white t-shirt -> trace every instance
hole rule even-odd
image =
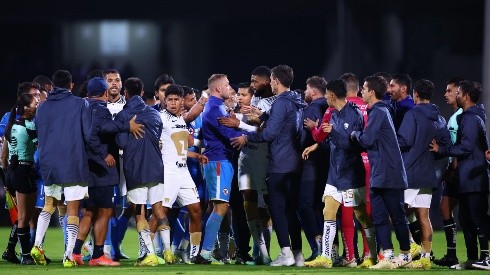
[[[163,125],[162,133],[160,138],[162,146],[161,150],[164,167],[164,174],[177,174],[181,173],[181,169],[187,170],[187,162],[188,136],[189,134],[187,125],[182,116],[176,116],[165,110],[161,110],[160,114]]]

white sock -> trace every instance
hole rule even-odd
[[[153,240],[153,244],[155,251],[156,254],[159,255],[162,253],[163,249],[162,242],[161,243],[161,238],[160,234],[155,234]]]
[[[67,223],[66,227],[67,241],[66,251],[65,252],[65,256],[70,258],[71,259],[72,259],[71,256],[73,252],[73,249],[75,245],[76,239],[78,232],[78,224],[75,224]]]
[[[148,229],[144,229],[140,231],[139,234],[148,254],[152,254],[156,253],[154,252],[153,243],[152,245],[150,230]]]
[[[332,249],[333,243],[336,233],[336,221],[326,220],[325,222],[324,220],[324,225],[322,241],[322,246],[323,244],[322,251],[322,255],[328,259],[332,259]]]
[[[163,249],[164,251],[171,250],[170,242],[171,244],[170,237],[170,228],[166,228],[164,229],[158,230],[158,232],[160,236],[161,240],[163,244]]]
[[[38,218],[37,228],[36,233],[34,245],[40,247],[41,249],[43,245],[43,241],[46,234],[47,229],[49,225],[51,217],[51,213],[42,210]]]
[[[281,250],[281,254],[287,256],[293,256],[293,255],[292,251],[290,247],[282,247]]]
[[[263,234],[263,231],[260,220],[254,220],[252,221],[247,221],[248,226],[254,242],[258,247],[262,257],[269,257],[268,253]]]

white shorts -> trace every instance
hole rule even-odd
[[[120,183],[119,181],[120,196],[122,197],[127,195],[127,191],[126,182],[123,169],[123,163],[122,150],[120,150],[119,161],[120,161],[119,165],[120,169],[119,168],[120,174]]]
[[[404,190],[404,201],[408,206],[410,208],[430,208],[432,196],[433,191],[432,188],[423,188],[419,189],[408,189]]]
[[[161,183],[149,188],[147,187],[143,187],[134,189],[127,192],[127,197],[128,201],[133,203],[134,204],[142,204],[146,205],[148,203],[151,205],[161,201],[161,199],[163,192],[163,188],[164,184]]]
[[[323,201],[326,196],[330,196],[340,203],[347,207],[354,207],[366,202],[365,194],[366,190],[365,187],[361,187],[347,190],[343,191],[339,191],[336,187],[331,185],[327,183],[324,192],[323,197]]]
[[[163,195],[161,199],[163,207],[172,208],[175,201],[180,207],[190,205],[196,203],[200,203],[199,195],[195,184],[187,168],[186,168],[179,174],[165,174],[164,177],[165,184],[163,190]]]
[[[267,172],[267,164],[254,162],[250,157],[240,155],[238,162],[238,186],[240,191],[245,190],[256,190],[258,194],[267,194],[267,189],[265,181]]]
[[[54,184],[53,185],[47,186],[44,187],[45,196],[53,197],[54,198],[60,202],[62,194],[64,194],[65,200],[66,201],[78,201],[88,197],[88,187],[86,186],[78,186],[78,185],[67,187],[62,187],[58,185]]]

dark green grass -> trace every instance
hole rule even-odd
[[[134,267],[134,262],[137,257],[138,251],[138,244],[136,232],[134,228],[129,228],[124,239],[123,244],[124,252],[132,259],[122,261],[120,267],[112,268],[82,266],[69,269],[62,266],[61,261],[63,253],[63,238],[60,228],[50,228],[47,233],[44,247],[47,255],[54,262],[47,266],[19,266],[0,260],[0,274],[89,274],[97,275],[110,274],[153,274],[157,273],[180,274],[243,274],[247,273],[262,274],[306,274],[314,273],[318,274],[328,272],[352,274],[380,272],[386,274],[394,274],[398,273],[409,274],[431,274],[435,273],[440,274],[451,272],[456,272],[460,274],[471,272],[483,272],[481,271],[456,271],[445,268],[440,268],[434,265],[430,271],[416,270],[398,270],[394,271],[386,270],[379,271],[369,270],[362,270],[350,268],[334,268],[330,269],[287,267],[251,266],[235,265],[218,266],[186,265],[163,265],[156,267]],[[438,259],[446,253],[444,232],[435,232],[433,246],[433,251]],[[7,244],[10,229],[5,227],[0,227],[0,250],[2,253]],[[465,261],[466,257],[462,232],[458,232],[458,258]],[[271,252],[272,258],[275,258],[279,252],[276,239],[274,234],[271,244]],[[303,241],[303,252],[307,258],[311,253],[309,247],[305,239]],[[392,237],[396,248],[398,248],[396,238]]]

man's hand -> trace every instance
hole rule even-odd
[[[305,160],[308,159],[309,155],[316,150],[317,150],[318,146],[318,144],[316,143],[306,148],[305,149],[302,154],[302,158]]]
[[[439,147],[439,146],[436,141],[436,140],[433,139],[429,145],[430,149],[428,150],[432,152],[438,153]]]
[[[322,127],[323,132],[328,133],[330,133],[332,130],[332,125],[329,123],[324,123],[323,122]]]
[[[194,136],[191,134],[189,134],[188,137],[188,146],[189,148],[193,146],[194,146]]]
[[[137,116],[136,115],[129,121],[130,127],[130,131],[136,139],[141,138],[143,138],[143,134],[145,133],[143,124],[136,123],[136,121],[135,121]]]
[[[217,119],[220,124],[230,128],[238,128],[240,123],[240,119],[239,121],[236,117],[221,117]]]
[[[263,112],[259,109],[257,107],[251,106],[244,106],[240,109],[243,114],[249,115],[249,114],[253,115],[258,116],[262,115]]]
[[[247,143],[247,139],[245,135],[242,135],[242,136],[231,138],[231,144],[234,148],[239,149],[240,149]]]
[[[207,157],[207,156],[201,154],[197,154],[196,159],[202,164],[207,164],[209,161]]]
[[[310,130],[314,128],[317,127],[319,120],[318,118],[316,121],[311,120],[310,118],[306,118],[304,121],[304,126],[307,130],[312,131]]]
[[[108,167],[112,167],[115,166],[116,162],[116,161],[112,155],[110,154],[108,154],[104,160],[106,164]]]
[[[490,149],[485,151],[485,156],[487,160],[490,160]]]

